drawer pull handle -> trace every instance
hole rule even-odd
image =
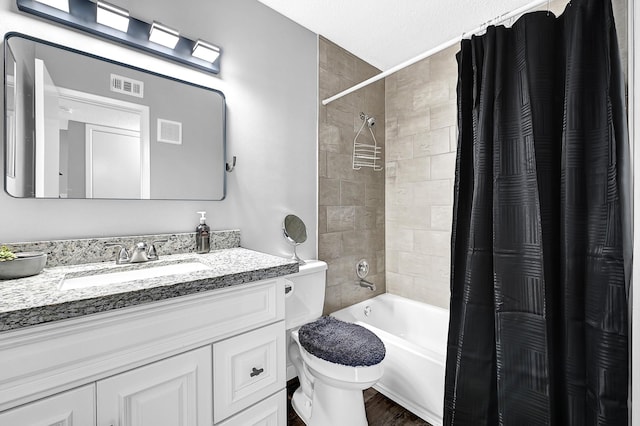
[[[264,372],[264,370],[263,368],[257,369],[254,367],[253,366],[251,373],[250,372],[250,377],[254,377],[259,375]]]

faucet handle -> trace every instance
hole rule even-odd
[[[159,258],[155,244],[159,243],[163,243],[169,241],[166,239],[161,239],[163,240],[158,240],[152,241],[148,251],[148,259],[151,260],[158,260]]]
[[[116,264],[120,264],[127,263],[130,261],[129,253],[128,251],[123,244],[115,243],[105,243],[104,246],[107,247],[120,247],[120,250],[116,259]]]

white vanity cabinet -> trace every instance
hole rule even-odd
[[[15,426],[172,426],[251,425],[286,425],[286,398],[284,300],[284,279],[275,278],[113,311],[0,334],[0,425]]]

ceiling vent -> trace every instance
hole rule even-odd
[[[111,74],[110,79],[110,89],[111,91],[124,94],[141,98],[143,98],[144,82],[125,77],[114,74]]]
[[[174,144],[182,144],[182,123],[159,118],[157,121],[157,138],[158,142],[162,142]]]

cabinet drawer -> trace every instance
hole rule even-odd
[[[176,425],[191,426],[212,425],[212,402],[211,346],[206,346],[111,377],[97,382],[98,426],[119,425],[160,426],[172,426]]]
[[[286,426],[287,422],[287,411],[286,402],[287,400],[286,391],[284,389],[266,399],[222,422],[217,426]]]
[[[284,320],[276,323],[215,344],[213,346],[213,368],[215,380],[214,387],[214,421],[218,422],[267,397],[285,387],[285,337]]]
[[[0,425],[31,426],[70,426],[74,425],[95,426],[95,403],[94,396],[95,392],[94,385],[92,384],[83,387],[65,392],[4,412],[0,414]]]

